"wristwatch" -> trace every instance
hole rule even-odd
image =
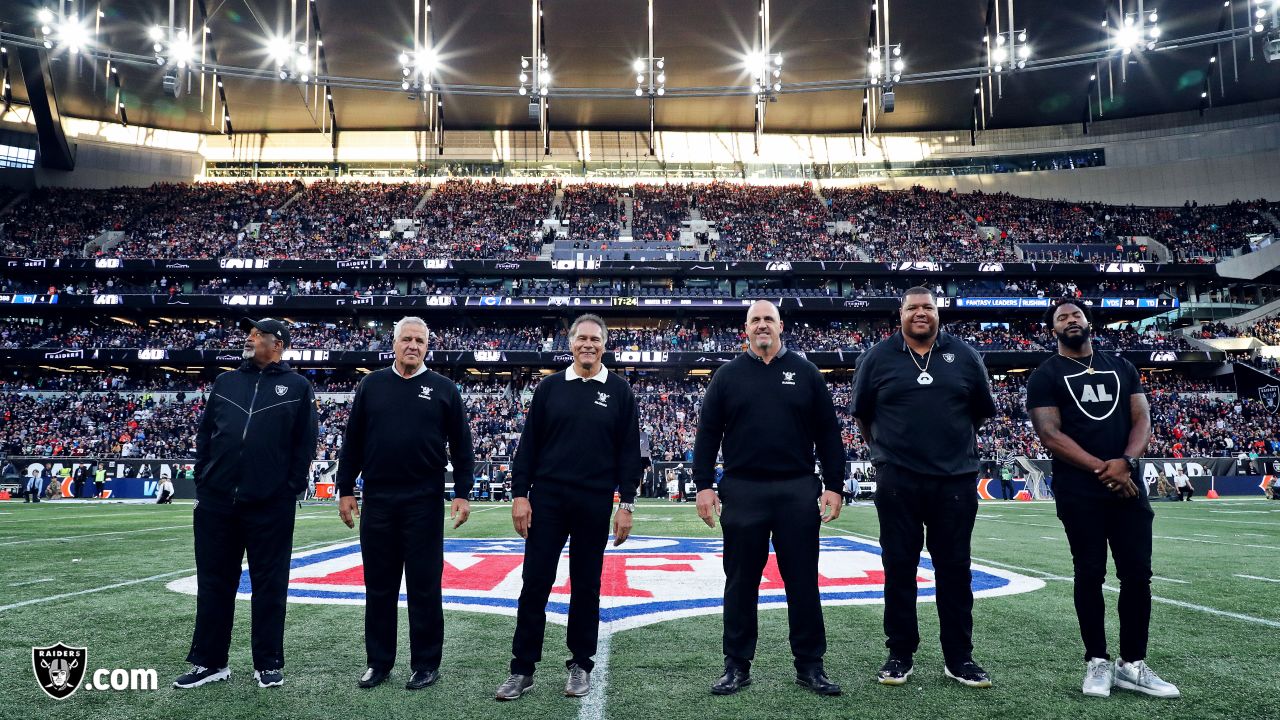
[[[618,510],[624,510],[630,513],[634,513],[635,506],[635,502],[620,502],[618,505]]]
[[[1130,456],[1121,456],[1126,462],[1128,464],[1132,474],[1138,475],[1140,467],[1138,459]]]

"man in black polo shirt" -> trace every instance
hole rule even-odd
[[[438,680],[444,634],[442,600],[443,544],[442,506],[446,465],[452,458],[454,493],[450,515],[457,529],[469,516],[468,496],[473,482],[474,456],[466,406],[454,382],[425,367],[428,330],[422,318],[406,317],[395,324],[393,366],[368,374],[356,389],[346,430],[336,480],[341,521],[354,528],[353,515],[360,517],[360,538],[366,588],[365,641],[368,666],[357,686],[372,689],[387,679],[396,657],[398,606],[402,574],[406,589],[410,632],[411,674],[405,687],[411,690],[424,688]],[[363,474],[363,517],[354,497],[355,478]]]
[[[717,370],[707,390],[700,413],[694,451],[694,476],[698,514],[712,528],[717,514],[721,514],[726,579],[723,644],[726,671],[711,687],[712,694],[731,695],[751,683],[749,671],[756,650],[759,587],[772,540],[786,590],[791,647],[797,672],[796,683],[821,695],[840,695],[841,688],[826,677],[822,663],[827,646],[818,586],[819,524],[837,518],[841,512],[845,462],[838,420],[825,381],[815,365],[782,345],[783,324],[775,305],[762,299],[750,307],[745,328],[750,341],[748,350]],[[712,488],[717,453],[724,447],[724,474],[718,495]],[[823,475],[821,483],[814,474],[815,446]]]
[[[577,318],[568,330],[574,363],[563,372],[545,377],[534,391],[512,467],[513,524],[517,533],[527,540],[509,678],[497,688],[496,700],[516,700],[532,687],[536,663],[541,660],[546,620],[545,610],[565,544],[569,541],[569,571],[571,588],[566,642],[571,655],[564,695],[578,698],[588,694],[598,636],[601,575],[614,491],[618,491],[621,500],[613,522],[616,547],[630,535],[635,500],[642,474],[638,412],[629,383],[603,366],[602,359],[608,337],[604,320],[588,313]]]
[[[976,442],[976,428],[997,413],[981,355],[962,341],[939,331],[939,317],[934,295],[928,288],[914,287],[905,292],[900,313],[901,330],[859,357],[850,410],[871,449],[877,484],[875,496],[885,577],[884,626],[890,655],[878,674],[879,683],[901,686],[913,671],[913,655],[919,644],[916,574],[923,545],[928,547],[934,570],[945,675],[969,687],[991,687],[990,677],[972,658],[972,603],[970,545],[977,509],[976,479],[979,466]]]
[[[1029,378],[1027,396],[1029,414],[1043,445],[1053,453],[1052,476],[1057,514],[1064,527],[1074,562],[1074,601],[1085,650],[1086,672],[1082,690],[1085,695],[1107,697],[1113,685],[1158,697],[1179,697],[1178,688],[1160,678],[1145,664],[1151,608],[1152,546],[1153,512],[1135,460],[1145,453],[1152,432],[1149,405],[1136,368],[1127,359],[1094,352],[1090,335],[1092,320],[1090,308],[1070,298],[1057,301],[1045,317],[1058,341],[1057,354],[1042,363]],[[1106,573],[1108,543],[1111,549],[1119,582],[1120,658],[1113,668],[1107,648],[1102,587]]]

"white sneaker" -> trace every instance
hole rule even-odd
[[[1163,680],[1150,669],[1143,660],[1128,664],[1123,661],[1117,661],[1115,668],[1115,674],[1114,683],[1116,687],[1135,691],[1161,698],[1176,698],[1181,696],[1177,687]]]
[[[1088,660],[1086,674],[1082,688],[1083,695],[1096,697],[1109,697],[1114,681],[1114,667],[1109,660],[1102,658],[1092,658]]]

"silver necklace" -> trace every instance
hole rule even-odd
[[[916,358],[916,353],[909,346],[908,348],[913,364],[921,371],[917,378],[917,383],[926,386],[932,384],[933,378],[931,374],[926,371],[930,363],[933,350],[936,345],[936,340],[925,355],[925,362],[922,368]]]

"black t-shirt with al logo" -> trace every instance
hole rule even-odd
[[[1080,363],[1057,354],[1044,361],[1031,375],[1028,383],[1026,404],[1029,411],[1041,407],[1056,407],[1060,410],[1062,431],[1089,453],[1103,460],[1123,457],[1131,428],[1130,396],[1145,393],[1137,369],[1128,360],[1096,351],[1092,361],[1092,373],[1084,366],[1090,364],[1087,358]],[[1091,472],[1054,457],[1053,464],[1053,488],[1056,495],[1065,492],[1103,496],[1112,495]]]

